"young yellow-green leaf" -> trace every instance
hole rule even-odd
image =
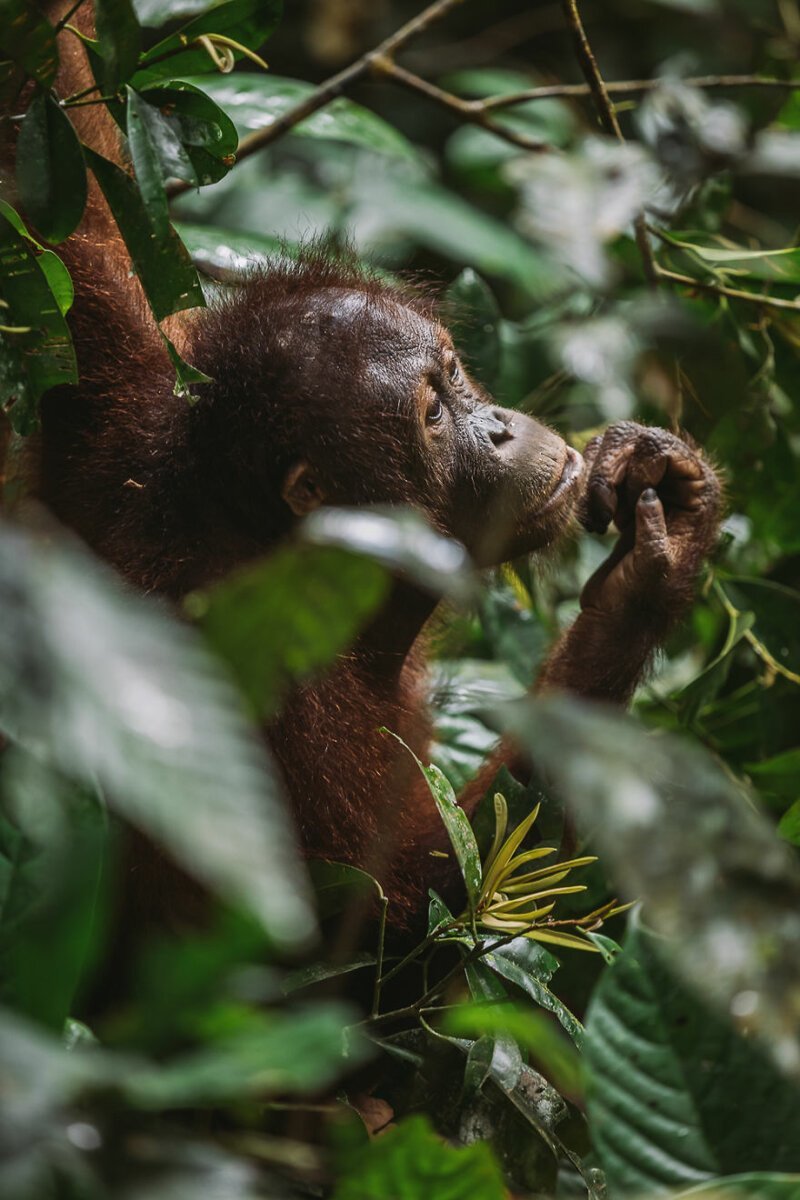
[[[94,10],[97,39],[96,50],[102,63],[98,81],[106,94],[114,93],[134,73],[139,58],[141,35],[137,18],[130,0],[94,0]]]
[[[85,146],[87,160],[103,192],[120,230],[155,317],[159,321],[175,312],[205,305],[198,278],[185,248],[170,225],[165,236],[160,238],[134,180],[122,169]]]
[[[282,0],[230,0],[215,5],[151,47],[140,59],[140,68],[131,82],[139,91],[166,79],[181,79],[203,72],[212,72],[216,69],[207,51],[196,43],[200,35],[221,34],[255,51],[267,40],[279,22],[282,9]],[[234,51],[237,59],[241,52]]]
[[[79,140],[66,113],[48,92],[40,91],[33,97],[21,125],[17,144],[16,161],[17,182],[21,204],[26,214],[44,239],[51,243],[59,243],[73,232],[83,215],[87,193],[86,168]]]
[[[36,242],[26,234],[18,215],[4,202],[0,201],[0,298],[3,302],[1,323],[8,328],[0,333],[0,405],[5,409],[15,431],[23,436],[34,431],[38,423],[38,401],[47,390],[60,384],[77,382],[77,366],[71,338],[62,309],[66,299],[63,276],[59,276],[61,296],[55,296],[43,259],[55,260],[56,256],[42,254]]]

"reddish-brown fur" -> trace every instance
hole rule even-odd
[[[59,249],[76,281],[76,301],[70,319],[79,358],[81,385],[45,397],[37,490],[47,505],[138,588],[175,599],[269,550],[294,524],[277,486],[298,458],[309,459],[326,500],[333,503],[416,502],[446,532],[448,506],[481,508],[477,466],[418,454],[422,434],[408,397],[401,337],[414,344],[416,320],[428,310],[416,298],[315,253],[297,268],[272,267],[218,309],[174,318],[170,329],[187,357],[213,377],[194,409],[173,394],[173,372],[102,201],[94,189],[82,230]],[[385,884],[397,924],[409,923],[422,908],[430,869],[429,851],[444,840],[427,787],[407,753],[378,729],[387,725],[426,759],[429,730],[423,698],[424,654],[421,632],[435,604],[426,594],[398,581],[388,604],[323,681],[296,690],[267,734],[282,769],[307,852],[372,868]],[[582,616],[554,651],[544,671],[544,683],[619,702],[628,699],[653,650],[691,598],[694,575],[717,530],[718,490],[714,475],[691,448],[665,432],[620,425],[592,450],[585,490],[587,518],[604,527],[613,515],[629,537],[616,566],[589,587]],[[504,745],[460,800],[470,812],[510,750]],[[108,126],[84,117],[83,136],[109,152]],[[546,497],[541,480],[560,473],[547,458],[547,471],[523,489],[526,505]],[[58,87],[63,94],[83,84],[73,56]],[[569,508],[551,520],[540,540],[551,539],[569,520]],[[469,402],[477,411],[486,400],[467,379]],[[542,429],[545,459],[562,443]],[[424,326],[446,349],[447,335],[435,321]],[[666,510],[666,529],[660,503],[647,492],[658,485]],[[305,353],[305,337],[325,354]]]

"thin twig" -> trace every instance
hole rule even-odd
[[[64,28],[84,2],[84,0],[76,0],[76,1],[59,20],[54,27],[54,32],[57,34]]]
[[[464,99],[444,90],[399,66],[390,59],[381,58],[374,61],[372,68],[373,72],[428,98],[435,103],[459,116],[463,120],[483,127],[511,144],[531,152],[546,152],[553,149],[550,144],[524,134],[495,122],[486,114],[484,102]]]
[[[625,140],[620,127],[617,115],[582,23],[576,0],[562,0],[562,6],[575,48],[577,57],[596,108],[603,129],[621,143]],[[658,281],[657,265],[648,238],[644,215],[640,214],[634,221],[635,236],[646,279],[652,286],[656,286]]]
[[[390,59],[407,41],[421,33],[461,4],[464,0],[437,0],[373,49],[321,84],[299,103],[288,109],[265,128],[255,131],[241,140],[237,152],[237,162],[241,162],[273,142],[342,94],[347,87],[372,72],[375,61],[379,59]],[[185,181],[173,181],[166,189],[170,198],[183,194],[195,186]]]
[[[485,98],[479,102],[482,110],[488,113],[528,102],[549,99],[586,97],[593,94],[589,83],[543,85],[513,93]],[[750,75],[707,75],[681,78],[680,82],[699,89],[748,88],[773,88],[790,91],[800,89],[800,80],[781,80]],[[635,80],[603,81],[607,96],[643,94],[657,89],[665,81],[661,78]]]
[[[694,289],[729,298],[746,301],[760,306],[800,313],[800,302],[790,301],[764,294],[751,292],[744,290],[732,288],[712,282],[699,280],[693,277],[674,272],[657,265],[656,272],[658,278],[664,280]]]

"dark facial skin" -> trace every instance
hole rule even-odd
[[[362,427],[371,440],[389,437],[386,449],[387,470],[380,499],[417,504],[441,531],[462,541],[478,564],[484,567],[547,545],[562,531],[577,500],[582,466],[581,456],[551,430],[526,415],[498,407],[468,375],[445,328],[402,304],[384,301],[379,307],[358,292],[322,293],[307,314],[307,353],[316,365],[334,348],[349,342],[360,347],[360,370],[348,398],[353,428]],[[298,515],[319,503],[363,503],[363,478],[353,488],[354,464],[346,451],[337,457],[321,454],[310,475],[304,475],[305,497],[291,484],[289,500]],[[339,422],[342,418],[341,403],[332,408]],[[335,379],[334,365],[330,365],[329,384]]]

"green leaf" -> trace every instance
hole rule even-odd
[[[476,840],[466,814],[458,803],[452,787],[440,769],[432,764],[426,767],[417,756],[396,733],[390,730],[385,730],[401,744],[415,760],[428,785],[456,856],[471,907],[476,903],[480,895],[482,876],[480,857]]]
[[[500,1029],[493,1037],[493,1050],[489,1069],[492,1079],[508,1094],[513,1093],[520,1081],[524,1066],[519,1046],[512,1032]],[[466,963],[465,972],[473,1000],[488,1002],[492,1005],[508,1003],[508,992],[483,961],[479,959],[472,963]]]
[[[709,1183],[679,1193],[673,1200],[694,1200],[694,1198],[709,1200],[795,1200],[800,1193],[800,1175],[770,1173],[751,1173],[715,1179]]]
[[[380,884],[373,876],[364,871],[350,865],[322,860],[312,860],[308,865],[310,880],[316,896],[319,914],[322,920],[337,915],[352,907],[363,907],[371,901],[384,898],[384,894]]]
[[[98,82],[105,93],[115,93],[119,87],[129,79],[136,69],[139,57],[141,37],[138,21],[130,0],[94,0],[94,10],[97,39],[96,51],[102,61],[102,68]]]
[[[127,86],[127,122],[126,131],[133,165],[141,196],[152,228],[159,239],[165,240],[169,233],[169,210],[164,184],[172,176],[197,184],[194,167],[174,131],[161,112],[131,88]]]
[[[177,177],[195,181],[201,186],[216,182],[225,176],[235,161],[238,137],[234,124],[223,110],[207,95],[192,84],[179,80],[142,92],[145,101],[157,110],[181,145],[183,154],[193,171],[193,176],[171,172]],[[170,174],[169,163],[165,162],[163,166],[165,178]]]
[[[2,26],[2,57],[7,58],[22,68],[26,75],[34,79],[44,87],[51,86],[58,68],[58,51],[53,27],[28,0],[2,0],[0,7],[0,22]]]
[[[779,250],[747,250],[721,239],[716,239],[720,244],[707,244],[709,235],[690,233],[678,233],[664,232],[663,236],[671,244],[686,252],[691,258],[716,274],[768,281],[788,285],[800,284],[800,248],[792,247]]]
[[[252,707],[259,716],[274,713],[287,687],[325,666],[350,645],[367,617],[375,611],[387,594],[388,580],[383,567],[360,556],[335,547],[294,545],[279,550],[262,563],[246,568],[207,592],[194,594],[185,601],[188,613],[200,622],[207,640],[230,666]]]
[[[759,1047],[706,1008],[680,986],[661,962],[656,941],[639,929],[630,930],[621,956],[607,969],[593,995],[587,1018],[586,1059],[589,1070],[587,1100],[590,1128],[612,1195],[626,1196],[683,1187],[742,1171],[793,1171],[800,1165],[800,1142],[796,1137],[799,1088],[781,1078]]]
[[[728,627],[722,648],[709,664],[687,685],[678,694],[676,700],[679,705],[683,721],[690,726],[695,722],[703,707],[718,695],[728,676],[733,660],[733,654],[755,622],[755,613],[735,611],[728,616]]]
[[[800,798],[792,804],[783,815],[778,825],[778,832],[781,837],[788,842],[796,846],[800,846]]]
[[[183,79],[198,73],[212,72],[216,69],[209,55],[203,48],[190,45],[201,35],[221,34],[253,50],[257,50],[267,40],[278,24],[282,9],[282,0],[225,0],[208,7],[204,12],[152,47],[141,57],[140,68],[130,82],[140,91],[165,79]],[[208,82],[204,79],[201,86],[206,89]],[[241,53],[235,51],[236,57],[241,57]]]
[[[745,764],[744,770],[751,776],[759,787],[768,792],[794,799],[800,797],[800,748],[794,748],[759,762]]]
[[[210,377],[184,360],[168,337],[160,330],[161,336],[171,362],[176,372],[176,379],[173,391],[176,396],[184,399],[191,404],[196,403],[199,398],[192,390],[193,384],[212,382]]]
[[[39,91],[32,99],[20,128],[17,146],[17,182],[22,206],[40,234],[50,243],[60,243],[76,228],[84,212],[87,193],[86,169],[79,141],[67,114],[49,93]]]
[[[77,382],[77,367],[70,333],[64,318],[64,307],[71,290],[67,283],[63,266],[53,253],[40,254],[38,243],[27,235],[18,216],[10,206],[0,200],[0,298],[5,304],[0,310],[0,324],[8,328],[0,332],[0,403],[8,415],[14,430],[23,435],[31,433],[38,425],[38,401],[47,390],[60,384]]]
[[[70,1011],[81,978],[96,946],[102,907],[98,900],[106,837],[106,816],[98,798],[80,789],[16,750],[6,749],[0,769],[0,1002],[56,1030],[61,1030]]]
[[[445,297],[445,304],[454,314],[449,323],[456,347],[477,380],[487,388],[491,390],[495,384],[500,361],[500,348],[499,331],[500,311],[492,291],[476,272],[470,268],[465,268],[449,287]]]
[[[202,88],[232,119],[241,137],[270,126],[286,111],[313,93],[315,85],[302,81],[255,73],[238,72],[231,76],[189,80]],[[400,158],[416,158],[416,151],[409,141],[391,125],[364,107],[344,98],[338,98],[322,110],[309,116],[292,129],[292,135],[346,142],[380,153]]]
[[[172,227],[168,227],[165,236],[160,236],[135,183],[124,171],[113,163],[85,147],[88,162],[103,192],[120,230],[155,317],[159,321],[176,312],[204,304],[202,290],[185,248]]]
[[[462,1005],[446,1013],[443,1030],[450,1035],[483,1039],[507,1035],[532,1053],[536,1061],[557,1087],[573,1096],[581,1096],[583,1091],[583,1076],[580,1059],[577,1051],[542,1013],[505,1003],[489,1005],[474,1004]],[[491,1063],[491,1058],[487,1065],[487,1074]]]
[[[72,779],[100,786],[117,812],[165,848],[190,874],[255,916],[278,945],[291,947],[310,938],[314,925],[302,866],[297,856],[279,785],[264,747],[241,718],[239,699],[195,632],[167,616],[157,606],[120,588],[119,583],[82,551],[4,529],[0,538],[0,598],[4,619],[0,626],[0,730],[23,747],[34,745],[48,766]]]
[[[269,1013],[257,1019],[253,1027],[222,1038],[203,1049],[185,1054],[165,1065],[131,1072],[123,1081],[124,1090],[132,1103],[142,1108],[158,1110],[241,1101],[252,1096],[316,1093],[330,1086],[338,1076],[360,1064],[370,1054],[369,1044],[346,1026],[359,1014],[344,1004],[327,1003],[301,1010]]]
[[[504,731],[529,752],[538,772],[544,771],[575,813],[623,898],[639,898],[645,904],[649,922],[666,937],[665,950],[676,970],[707,1002],[726,1015],[751,995],[757,1000],[747,1018],[748,1030],[771,1052],[778,1069],[795,1072],[800,1054],[793,997],[800,985],[800,868],[791,850],[776,834],[772,824],[757,813],[750,798],[703,749],[687,739],[645,733],[634,721],[569,697],[549,697],[510,705],[503,718]]]
[[[425,1117],[415,1116],[406,1119],[380,1136],[351,1151],[340,1163],[340,1175],[332,1200],[375,1200],[379,1197],[395,1197],[399,1200],[469,1200],[504,1200],[506,1193],[501,1172],[488,1146],[480,1142],[468,1147],[457,1149],[446,1144],[434,1133]]]
[[[525,938],[519,938],[483,956],[483,960],[490,969],[505,980],[514,984],[538,1005],[554,1014],[579,1049],[583,1044],[584,1032],[582,1024],[559,998],[547,986],[550,978],[558,965],[557,960],[542,947],[535,947],[537,943]]]
[[[329,979],[338,977],[368,967],[374,967],[377,961],[375,955],[367,952],[361,952],[345,963],[317,963],[299,969],[285,976],[281,985],[281,990],[286,995]]]

